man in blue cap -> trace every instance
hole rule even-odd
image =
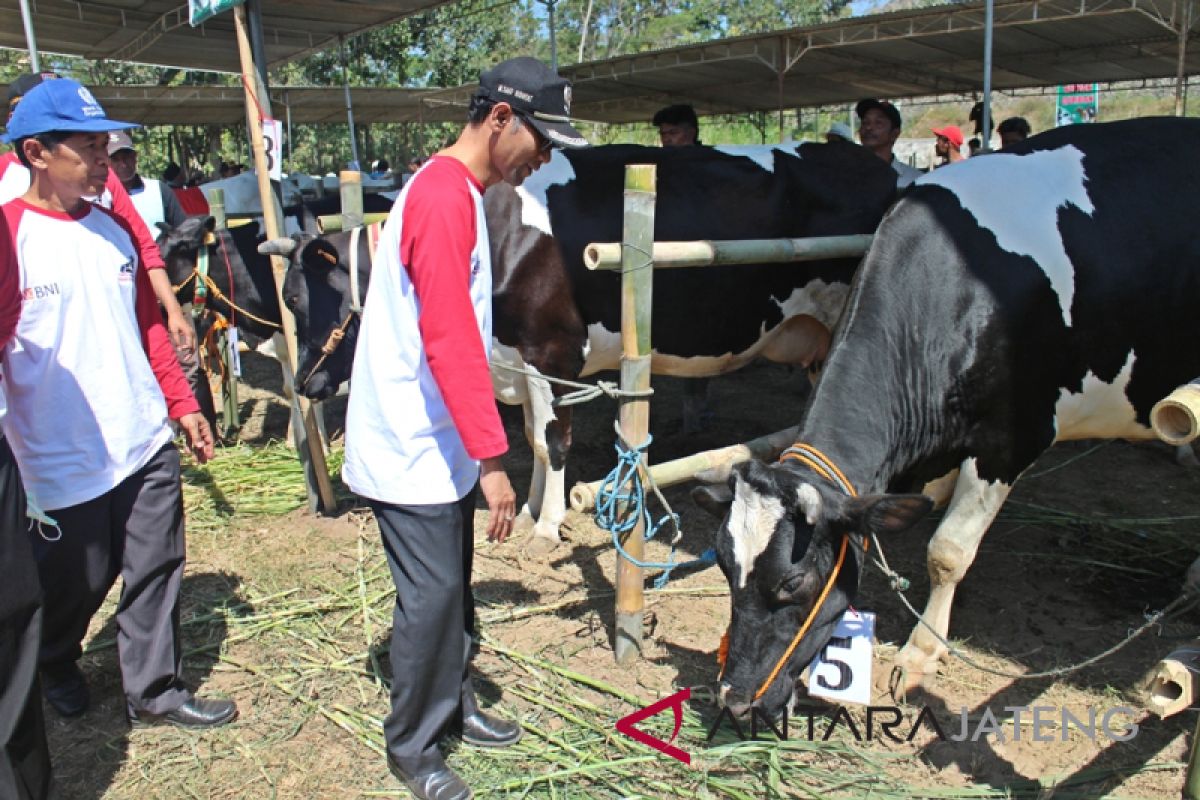
[[[198,699],[182,684],[179,633],[179,595],[185,552],[179,457],[170,420],[180,426],[197,461],[212,458],[212,435],[181,372],[130,231],[114,214],[86,199],[98,195],[109,176],[108,131],[135,125],[110,119],[86,88],[68,79],[45,81],[26,94],[9,120],[6,137],[31,176],[26,194],[1,206],[12,243],[5,268],[16,270],[23,302],[13,339],[2,356],[8,410],[3,425],[31,498],[56,524],[32,535],[44,597],[39,664],[48,700],[64,716],[83,714],[89,703],[87,684],[77,664],[89,622],[119,574],[124,585],[116,611],[118,652],[129,721],[135,725],[166,723],[198,729],[228,723],[238,714],[232,701]]]

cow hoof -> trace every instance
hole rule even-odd
[[[889,696],[896,701],[904,701],[908,693],[919,688],[929,688],[937,675],[938,659],[930,656],[919,649],[906,646],[897,654],[890,667],[877,674],[875,688],[879,694]]]
[[[533,534],[528,538],[524,545],[523,550],[526,557],[541,560],[548,558],[562,543],[557,537],[552,538],[548,536],[542,535],[535,530]]]

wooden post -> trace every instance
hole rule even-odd
[[[240,428],[239,403],[237,385],[238,381],[233,369],[234,357],[230,350],[230,341],[227,333],[223,331],[217,337],[217,343],[223,368],[222,372],[221,399],[223,429],[221,433],[222,437],[228,439],[233,437]],[[209,200],[210,214],[214,220],[216,230],[227,228],[223,189],[214,189]]]
[[[622,272],[622,328],[621,389],[628,391],[643,391],[650,388],[651,366],[651,320],[653,265],[651,256],[653,240],[656,187],[656,169],[654,165],[627,165],[625,175],[623,239],[625,244]],[[616,627],[614,639],[614,654],[618,664],[627,664],[640,655],[643,629],[644,602],[642,569],[624,557],[618,556],[616,570]],[[629,447],[641,446],[648,437],[649,397],[622,399],[619,414],[621,435]],[[644,522],[639,518],[634,528],[625,534],[622,545],[631,558],[641,561],[644,557]]]
[[[293,426],[296,450],[305,468],[309,512],[321,510],[332,515],[336,510],[336,504],[314,413],[309,401],[294,388],[294,374],[297,367],[295,320],[283,301],[282,288],[287,265],[281,256],[272,256],[271,260],[281,315],[286,362],[283,366],[285,388],[291,395]],[[247,123],[251,136],[254,165],[257,174],[266,236],[270,239],[282,237],[278,200],[271,186],[260,115],[270,115],[270,98],[261,81],[251,53],[245,8],[238,6],[233,9],[246,99]]]
[[[364,224],[363,205],[362,175],[360,171],[347,170],[339,172],[339,188],[341,204],[341,212],[342,230],[349,231]]]

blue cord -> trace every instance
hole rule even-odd
[[[655,587],[661,589],[666,585],[673,570],[701,565],[710,565],[716,563],[716,550],[711,548],[695,559],[680,563],[674,561],[675,543],[679,537],[679,517],[673,513],[666,514],[656,522],[652,522],[645,500],[645,493],[638,470],[645,451],[653,440],[648,434],[646,441],[636,448],[627,448],[619,438],[615,445],[619,461],[602,482],[597,495],[595,517],[596,524],[610,531],[615,548],[623,558],[641,569],[659,569],[663,572],[654,581]],[[644,521],[645,529],[644,540],[649,542],[660,530],[669,520],[676,530],[676,539],[672,543],[668,562],[646,562],[633,558],[620,543],[620,536],[634,529],[639,520]],[[628,493],[621,490],[627,484],[631,485]]]

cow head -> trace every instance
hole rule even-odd
[[[163,222],[158,223],[159,233],[156,241],[166,266],[167,273],[173,285],[183,284],[191,274],[196,265],[198,254],[201,248],[211,243],[215,228],[215,219],[210,216],[189,216],[183,223],[176,227],[172,227]],[[189,283],[177,293],[183,295],[180,302],[189,302],[193,286]]]
[[[332,396],[340,384],[349,378],[359,322],[356,315],[351,312],[349,271],[334,246],[322,238],[302,235],[291,238],[269,240],[259,245],[259,252],[268,255],[280,255],[290,259],[283,287],[284,302],[295,318],[297,339],[296,387],[310,399],[320,401]],[[330,339],[330,333],[344,326],[344,339]]]
[[[902,531],[914,524],[933,506],[930,500],[920,495],[876,495],[852,498],[802,464],[787,461],[768,466],[754,461],[734,468],[726,487],[705,487],[692,494],[701,506],[724,517],[717,539],[718,562],[730,585],[732,609],[726,657],[721,682],[722,700],[736,716],[756,706],[772,717],[782,714],[800,674],[829,640],[840,618],[856,594],[864,556],[864,544],[871,534]],[[833,572],[843,537],[849,537],[843,565],[807,629],[772,681],[770,676],[807,620]]]

